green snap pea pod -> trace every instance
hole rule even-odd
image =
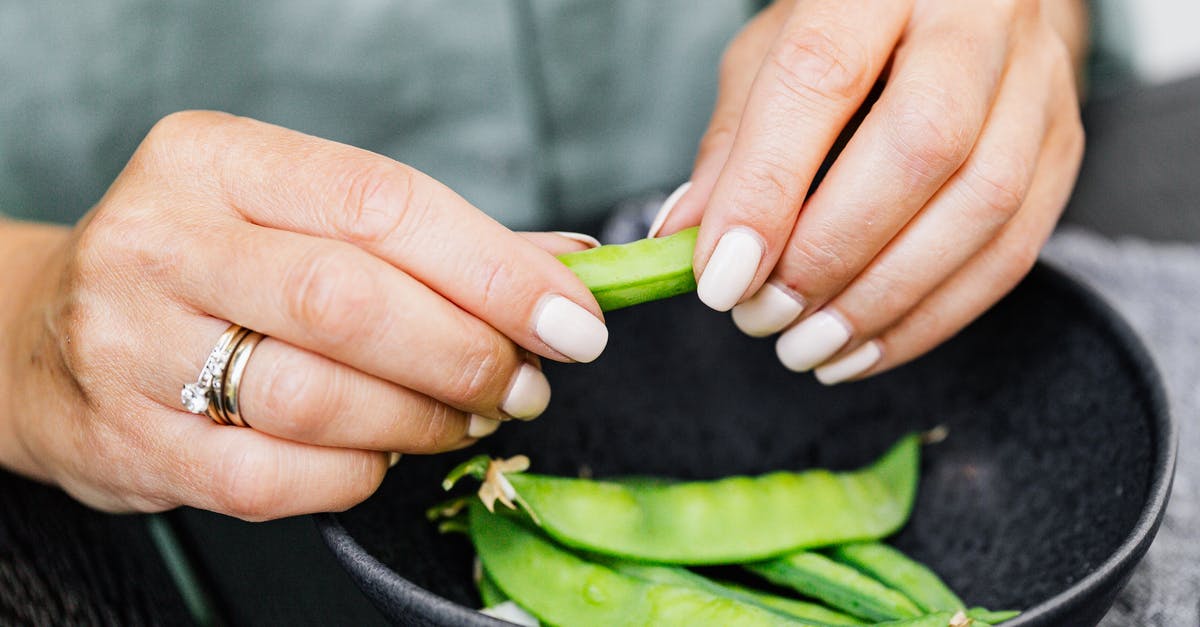
[[[873,464],[855,472],[835,473],[823,470],[772,473],[756,477],[734,477],[717,480],[656,485],[635,485],[498,471],[502,467],[523,469],[528,460],[490,461],[483,456],[469,460],[452,471],[443,486],[468,473],[486,481],[479,491],[482,498],[520,504],[546,533],[566,546],[641,561],[681,564],[735,564],[766,559],[804,548],[875,539],[894,533],[907,520],[915,495],[919,456],[919,439],[912,434],[903,438]]]
[[[975,620],[992,624],[1000,624],[1019,616],[1022,612],[1014,610],[999,610],[995,611],[980,607],[975,607],[967,610],[965,614]]]
[[[477,583],[477,588],[480,595],[483,606],[488,607],[496,606],[504,602],[510,600],[509,599],[486,572],[484,572]]]
[[[649,582],[618,573],[604,566],[586,560],[556,545],[521,521],[505,515],[490,514],[481,503],[473,503],[469,518],[470,535],[486,571],[505,594],[541,620],[556,625],[586,626],[655,625],[731,625],[760,626],[805,625],[761,608],[710,594],[688,587]]]
[[[682,567],[634,562],[606,556],[595,555],[588,558],[623,574],[651,582],[690,587],[718,596],[761,607],[779,614],[821,627],[834,627],[842,625],[861,625],[862,623],[848,616],[816,604],[780,597],[766,593],[715,581]]]
[[[937,612],[914,618],[876,623],[876,627],[992,627],[986,623],[972,619],[961,612],[944,612]]]
[[[844,613],[831,609],[819,604],[781,596],[726,582],[720,582],[723,586],[735,590],[752,598],[761,605],[779,610],[791,615],[829,625],[845,626],[857,626],[864,625],[863,621]]]
[[[695,291],[696,285],[692,263],[698,228],[693,227],[664,238],[645,239],[622,245],[607,245],[592,249],[559,255],[558,259],[576,274],[592,292],[602,310],[608,311]]]
[[[835,608],[865,619],[878,621],[920,617],[923,613],[915,604],[902,594],[846,565],[840,564],[819,553],[802,551],[773,560],[745,565],[746,569],[776,584],[789,587],[803,594],[820,600]]]
[[[877,542],[847,544],[834,547],[829,551],[831,557],[836,561],[854,568],[905,595],[925,612],[956,611],[966,607],[960,598],[930,569],[891,546]]]

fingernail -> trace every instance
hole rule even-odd
[[[535,326],[536,334],[550,347],[574,361],[586,363],[595,360],[603,351],[608,341],[608,330],[604,323],[590,312],[567,298],[556,295],[546,299],[537,315]]]
[[[592,236],[581,233],[561,231],[553,231],[552,233],[556,235],[582,243],[586,245],[590,248],[596,248],[601,246],[601,242]]]
[[[882,356],[882,352],[878,342],[873,340],[864,344],[848,354],[834,361],[825,364],[815,369],[814,374],[818,381],[826,385],[832,385],[854,377],[860,374],[876,364]]]
[[[500,421],[477,415],[471,415],[467,435],[471,438],[481,438],[489,435],[495,432],[500,426]]]
[[[389,455],[389,468],[393,467],[401,460],[402,454],[397,452],[391,452]]]
[[[655,216],[647,233],[647,238],[654,238],[662,228],[674,207],[690,188],[693,182],[687,181],[674,190],[665,200]]]
[[[806,371],[822,363],[839,350],[850,338],[850,331],[842,321],[832,314],[824,311],[818,311],[781,335],[776,344],[777,356],[786,368],[796,372]]]
[[[732,311],[732,318],[740,330],[753,337],[762,337],[780,331],[793,321],[803,311],[804,306],[800,299],[789,291],[773,283],[767,283],[750,299],[735,306]]]
[[[719,311],[728,311],[741,299],[755,275],[763,254],[763,246],[760,239],[746,228],[736,228],[727,232],[722,236],[703,271],[698,282],[697,293],[700,300],[713,309]]]
[[[503,412],[514,418],[525,420],[533,419],[542,413],[548,404],[550,396],[550,387],[547,379],[541,371],[529,364],[523,364],[518,370],[506,397],[500,407]]]

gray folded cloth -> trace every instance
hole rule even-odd
[[[1156,540],[1101,625],[1105,627],[1200,625],[1200,458],[1193,453],[1200,445],[1200,330],[1200,243],[1162,243],[1131,239],[1111,240],[1077,228],[1065,228],[1056,233],[1043,253],[1043,259],[1098,291],[1129,323],[1146,344],[1164,380],[1170,409],[1180,424],[1179,458],[1170,502]]]

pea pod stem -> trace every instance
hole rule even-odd
[[[610,245],[561,255],[557,258],[576,274],[592,292],[603,312],[695,291],[696,285],[692,264],[698,229],[693,227],[664,238],[645,239],[622,245]]]

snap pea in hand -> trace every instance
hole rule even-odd
[[[695,291],[696,285],[692,263],[698,228],[692,227],[668,237],[642,240],[622,245],[608,245],[561,255],[557,258],[576,274],[592,293],[603,312]]]

